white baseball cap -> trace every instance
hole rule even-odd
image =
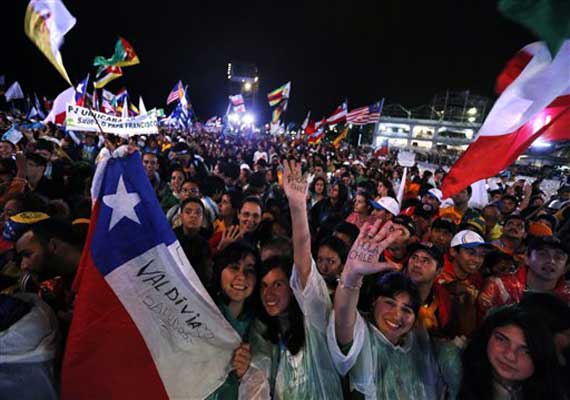
[[[250,166],[246,163],[244,163],[240,165],[240,170],[242,169],[251,170]]]
[[[430,195],[436,199],[441,203],[443,199],[442,196],[443,196],[442,191],[436,188],[433,188],[428,190],[427,194]]]
[[[453,237],[451,241],[450,247],[463,246],[461,247],[472,248],[480,246],[489,246],[485,241],[480,235],[473,231],[469,230],[462,230]]]
[[[375,201],[370,200],[370,204],[377,210],[385,210],[389,212],[394,216],[397,216],[400,212],[400,207],[397,201],[393,197],[385,196],[387,197],[376,198]]]

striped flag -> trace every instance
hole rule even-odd
[[[105,86],[111,81],[120,77],[123,75],[121,67],[117,66],[109,66],[104,69],[101,76],[98,80],[94,82],[94,87],[97,89],[103,88]]]
[[[328,124],[333,125],[338,123],[346,119],[348,111],[347,110],[347,103],[345,100],[334,112],[326,121]]]
[[[375,123],[377,123],[380,117],[384,102],[384,98],[382,100],[371,105],[358,108],[351,111],[347,114],[347,123],[355,125],[365,125]]]
[[[183,99],[184,95],[184,89],[181,81],[178,81],[178,82],[169,94],[167,98],[166,104],[168,105],[177,100]]]
[[[238,95],[229,96],[229,99],[232,104],[233,108],[233,111],[237,113],[242,113],[246,112],[246,109],[244,99],[242,95],[240,94],[236,94]]]
[[[290,95],[291,86],[291,82],[287,82],[287,83],[269,93],[267,96],[268,97],[269,105],[272,107],[277,105],[284,99],[288,99]]]

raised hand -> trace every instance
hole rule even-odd
[[[232,359],[232,366],[235,371],[236,376],[240,379],[244,376],[248,369],[250,365],[251,359],[251,349],[250,344],[242,343],[234,352]]]
[[[382,221],[378,220],[372,225],[367,223],[363,226],[357,239],[350,250],[344,269],[343,276],[355,279],[387,269],[393,268],[391,264],[379,261],[379,257],[383,251],[402,236],[404,233],[389,221],[384,224],[381,229]]]
[[[308,185],[307,174],[303,175],[301,168],[301,163],[293,160],[284,160],[283,181],[284,190],[289,202],[290,206],[305,204],[308,190]]]
[[[241,233],[238,225],[232,225],[224,230],[221,241],[220,240],[219,244],[217,248],[219,252],[220,251],[222,250],[230,244],[236,241],[241,237]]]

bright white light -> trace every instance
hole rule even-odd
[[[544,125],[544,120],[542,116],[538,116],[533,122],[533,132],[536,132],[541,129]]]
[[[252,90],[252,86],[251,82],[248,81],[244,83],[243,87],[244,91],[248,92]]]
[[[474,117],[468,117],[468,121],[472,123],[475,122],[476,118]]]
[[[478,111],[476,107],[471,107],[471,108],[467,110],[467,114],[472,116],[476,115]]]
[[[531,146],[531,147],[536,148],[546,148],[551,146],[552,144],[543,140],[544,139],[538,138]]]
[[[232,123],[238,123],[240,119],[239,114],[235,113],[232,113],[228,115],[228,120]]]
[[[256,76],[254,79],[255,82],[258,82],[259,77]]]
[[[242,119],[242,122],[247,125],[251,125],[254,123],[255,119],[253,115],[249,113],[248,113],[244,115]]]

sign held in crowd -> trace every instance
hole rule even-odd
[[[71,104],[67,104],[66,128],[71,130],[97,132],[101,129],[106,133],[109,133],[124,137],[128,137],[136,135],[141,135],[158,134],[156,110],[150,110],[147,114],[138,116],[125,118],[106,114],[90,110],[89,109]]]

